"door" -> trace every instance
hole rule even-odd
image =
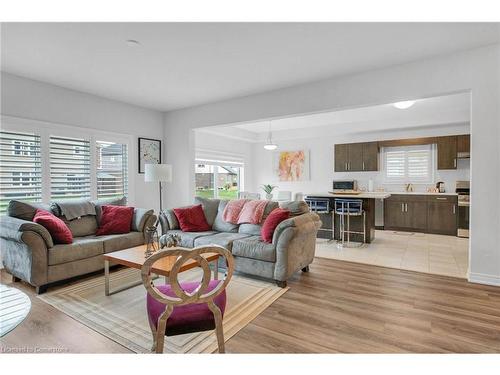
[[[446,169],[457,169],[457,136],[448,136],[446,137],[437,137],[438,168],[439,170]]]
[[[337,172],[344,172],[348,170],[348,145],[346,144],[336,144],[334,147],[334,171]]]
[[[457,231],[457,208],[455,202],[434,202],[428,202],[428,229],[429,233],[456,235]]]
[[[384,229],[399,228],[405,228],[408,226],[407,221],[407,216],[404,211],[405,206],[404,205],[405,203],[400,201],[386,200],[384,207]]]
[[[363,143],[354,143],[348,145],[348,171],[363,171]]]
[[[379,151],[378,142],[368,142],[363,144],[363,171],[378,171],[379,169],[378,165],[379,157]]]

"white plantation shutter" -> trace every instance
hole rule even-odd
[[[432,145],[424,145],[422,146],[392,147],[385,148],[384,151],[385,178],[387,182],[403,183],[410,182],[432,182],[433,175],[432,162]]]
[[[17,132],[8,132],[0,131],[0,214],[4,214],[10,200],[14,199],[34,202],[38,202],[42,201],[41,162],[40,137],[34,134]]]
[[[50,136],[50,169],[51,191],[51,199],[57,200],[66,199],[90,198],[91,194],[90,183],[90,142],[84,139]]]
[[[97,199],[127,196],[128,190],[128,176],[127,172],[128,168],[127,149],[127,145],[112,142],[96,141],[96,158],[97,180]]]

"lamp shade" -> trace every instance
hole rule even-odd
[[[172,166],[168,164],[145,164],[145,182],[172,182]]]

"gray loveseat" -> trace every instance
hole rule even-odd
[[[0,244],[3,264],[7,271],[13,275],[16,281],[20,279],[25,281],[36,287],[36,293],[42,293],[52,283],[100,270],[104,268],[103,254],[144,244],[145,240],[144,231],[147,226],[152,226],[157,219],[152,210],[135,208],[132,224],[132,232],[125,234],[95,236],[101,212],[101,206],[105,204],[122,205],[126,203],[124,199],[113,200],[91,202],[95,207],[96,215],[86,215],[69,221],[61,214],[56,201],[49,205],[26,203],[18,201],[10,201],[8,209],[8,215],[0,217]],[[51,235],[44,227],[32,221],[37,207],[51,212],[65,221],[74,236],[73,244],[54,244]],[[80,202],[88,205],[89,201]]]
[[[207,221],[213,230],[202,232],[181,232],[174,210],[165,210],[160,217],[163,235],[160,239],[161,245],[165,244],[167,234],[178,234],[181,239],[181,246],[190,248],[198,246],[216,244],[224,247],[231,251],[235,259],[235,270],[244,273],[275,280],[279,286],[285,287],[287,279],[298,270],[308,271],[308,266],[314,259],[317,232],[322,224],[317,214],[309,212],[309,208],[305,202],[281,202],[280,206],[290,210],[292,217],[280,223],[276,229],[271,243],[263,242],[260,236],[261,225],[247,224],[234,225],[223,221],[222,216],[227,200],[195,198],[195,204],[201,204]],[[274,209],[278,207],[278,202],[270,201],[265,208],[264,218]]]

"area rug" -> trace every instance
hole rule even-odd
[[[136,353],[151,353],[152,337],[147,318],[145,304],[146,292],[142,284],[109,296],[104,296],[104,276],[97,277],[79,282],[50,291],[37,297],[85,325]],[[234,275],[227,288],[227,302],[226,311],[223,322],[225,342],[243,328],[261,313],[278,298],[286,292],[289,288],[280,288],[272,283]],[[165,338],[164,353],[210,353],[216,351],[217,347],[216,337],[213,331],[209,331],[169,337]],[[110,278],[111,291],[115,288],[135,282],[140,280],[140,271],[132,269],[122,269],[111,273]],[[197,268],[180,274],[181,281],[188,281],[199,280],[200,274]],[[155,283],[162,283],[161,279],[157,279]]]

